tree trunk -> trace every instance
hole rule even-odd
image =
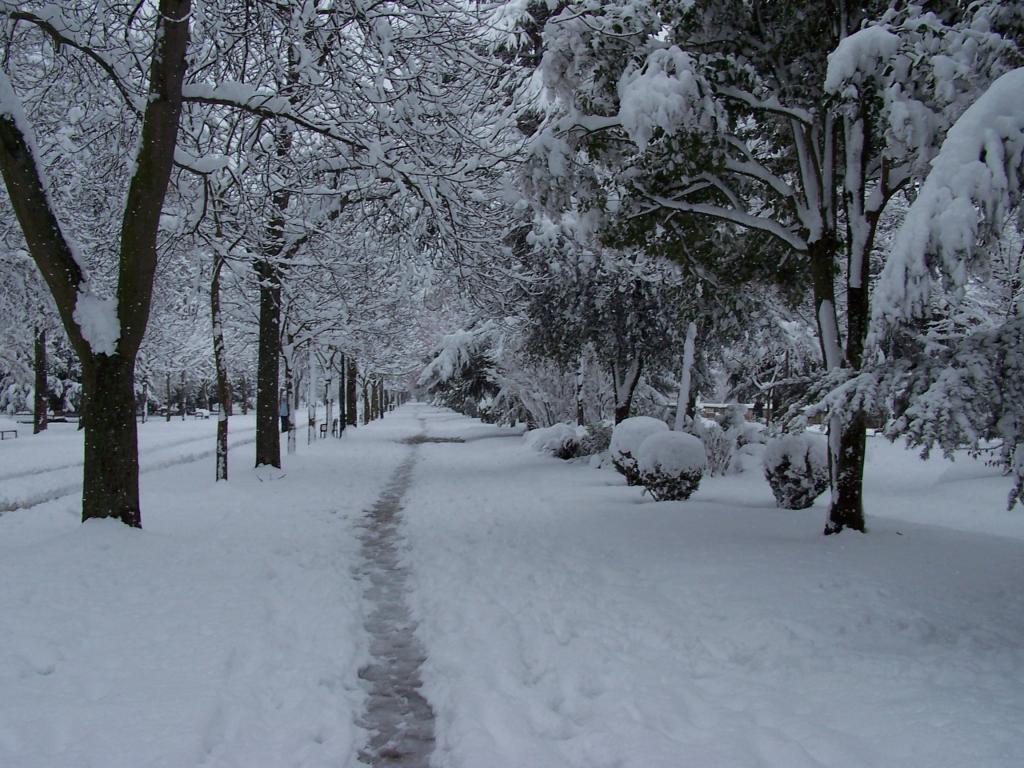
[[[83,484],[83,521],[95,518],[115,518],[132,527],[141,527],[138,479],[139,475],[134,387],[134,361],[120,355],[109,356],[101,354],[82,362],[83,386],[90,403],[85,415],[85,438]]]
[[[216,380],[217,397],[220,402],[217,425],[215,471],[215,481],[228,481],[228,443],[229,421],[232,405],[232,397],[226,357],[220,298],[220,275],[224,260],[219,258],[214,268],[210,291],[212,334]]]
[[[317,377],[316,366],[315,343],[310,339],[308,351],[307,388],[307,444],[311,444],[316,438],[316,433],[317,405],[315,401],[316,393],[316,379]]]
[[[281,468],[279,417],[280,402],[278,389],[280,373],[280,302],[281,290],[277,268],[270,262],[264,260],[256,263],[255,268],[260,281],[259,295],[260,303],[258,342],[256,409],[256,466],[266,465]]]
[[[285,356],[285,400],[288,405],[287,453],[291,455],[296,453],[296,425],[299,402],[291,362],[290,351],[293,348],[289,346]]]
[[[240,383],[241,407],[242,415],[247,415],[249,408],[248,401],[250,396],[247,375],[243,375],[241,378]]]
[[[834,477],[834,491],[825,531],[826,535],[837,533],[846,528],[864,532],[865,526],[862,491],[863,485],[863,473],[866,450],[866,439],[865,416],[863,411],[858,410],[844,423],[837,425],[830,423],[830,430],[838,429],[839,438],[833,452],[837,458],[833,469]],[[830,444],[834,441],[830,433]]]
[[[353,357],[349,356],[347,367],[346,385],[347,391],[346,417],[348,425],[354,427],[358,426],[358,415],[357,411],[358,401],[358,389],[357,385],[358,369],[357,362]]]
[[[34,135],[5,73],[0,72],[0,86],[8,103],[0,117],[0,170],[29,250],[51,292],[66,332],[83,368],[83,396],[86,402],[85,449],[82,518],[114,517],[137,528],[141,523],[138,494],[138,466],[134,387],[134,363],[148,323],[157,258],[157,237],[178,135],[191,13],[190,0],[160,0],[155,16],[156,24],[144,110],[121,219],[115,304],[119,335],[115,341],[87,339],[77,317],[81,297],[91,293],[91,286],[65,235],[52,205],[33,149]]]
[[[346,377],[347,367],[346,356],[343,352],[340,359],[338,389],[338,428],[337,437],[341,437],[347,424],[347,381]]]
[[[845,420],[837,413],[829,416],[829,461],[831,481],[831,498],[827,522],[824,531],[826,535],[837,533],[846,528],[865,531],[862,492],[862,478],[866,442],[864,413],[857,411]],[[810,262],[820,345],[826,369],[833,370],[842,366],[845,362],[838,329],[834,297],[835,255],[833,244],[825,239],[810,244]],[[850,329],[857,331],[859,320],[855,318],[862,305],[866,311],[866,292],[847,297]],[[854,339],[848,351],[862,349],[863,337],[858,341]]]
[[[371,399],[370,392],[371,382],[365,380],[362,388],[363,404],[363,424],[367,425],[372,418],[371,409]]]
[[[684,345],[683,363],[679,395],[678,396],[674,427],[675,431],[683,431],[691,385],[692,370],[695,353],[696,325],[694,321],[688,324]]]
[[[180,396],[179,409],[181,420],[185,422],[186,416],[186,375],[185,371],[181,371],[180,376]]]
[[[170,423],[171,419],[172,399],[171,376],[170,371],[166,375],[166,394],[165,421]]]
[[[640,378],[642,363],[639,355],[628,364],[623,380],[619,381],[615,370],[613,368],[613,381],[615,385],[615,395],[616,399],[614,415],[615,425],[629,417],[633,395]]]
[[[46,334],[44,329],[37,329],[35,335],[35,385],[34,402],[33,433],[37,434],[47,429],[47,399],[46,344]]]
[[[579,356],[575,378],[575,394],[576,416],[576,422],[579,427],[585,425],[585,411],[583,397],[584,382],[586,370],[586,360],[585,353],[581,352]]]

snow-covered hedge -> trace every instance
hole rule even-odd
[[[788,509],[803,509],[811,506],[816,498],[829,487],[829,479],[827,438],[821,435],[805,432],[786,436],[769,441],[764,454],[764,472],[779,506]]]
[[[614,427],[609,446],[613,465],[626,478],[628,485],[637,485],[641,484],[637,461],[638,451],[642,443],[652,434],[669,431],[667,424],[659,419],[643,416],[638,416],[625,419]]]
[[[706,467],[706,457],[704,447],[700,439],[688,433],[659,431],[646,438],[638,450],[637,463],[641,482],[656,500],[685,500],[696,490]]]
[[[528,446],[539,452],[546,453],[561,459],[570,459],[580,455],[580,446],[587,436],[587,430],[583,427],[578,427],[565,423],[559,423],[549,427],[532,430],[524,434],[524,440]]]

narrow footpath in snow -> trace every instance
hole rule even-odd
[[[375,766],[427,767],[434,744],[434,713],[429,703],[421,694],[420,668],[427,656],[415,633],[416,626],[406,600],[408,573],[401,560],[402,537],[400,532],[402,500],[410,485],[419,441],[413,438],[405,441],[411,445],[409,455],[399,466],[361,526],[360,541],[361,566],[357,574],[368,582],[363,596],[370,606],[364,626],[370,639],[371,660],[358,674],[371,685],[365,711],[359,724],[370,732],[368,743],[360,754],[360,761]]]

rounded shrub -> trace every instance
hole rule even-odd
[[[574,458],[580,454],[581,443],[586,439],[587,430],[581,427],[577,427],[564,423],[559,423],[549,427],[532,430],[523,435],[525,441],[532,449],[566,460]]]
[[[609,444],[609,450],[613,465],[626,479],[629,485],[640,485],[641,483],[637,461],[637,453],[642,443],[650,436],[657,433],[668,432],[668,427],[665,422],[655,418],[643,416],[638,416],[625,419],[614,427]]]
[[[656,500],[685,500],[697,489],[707,465],[705,450],[700,439],[690,434],[681,432],[659,432],[649,436],[641,445],[638,451],[637,460],[641,482]]]
[[[816,498],[829,487],[828,450],[827,439],[820,435],[805,432],[785,436],[769,441],[764,452],[764,471],[779,507],[790,509],[804,509],[810,507]]]

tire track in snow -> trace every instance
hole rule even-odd
[[[27,509],[80,492],[82,488],[81,480],[14,500],[0,500],[0,514]],[[216,451],[215,447],[153,461],[147,461],[144,457],[140,457],[140,474],[167,468],[200,460],[215,455]],[[255,442],[255,435],[229,442],[229,449],[253,443]],[[76,464],[65,467],[81,466],[81,461]]]
[[[357,574],[367,581],[363,595],[370,607],[364,625],[369,635],[371,662],[358,673],[369,685],[369,696],[359,724],[370,732],[369,739],[359,755],[359,762],[381,768],[427,768],[434,748],[434,711],[421,692],[420,668],[427,655],[415,633],[416,625],[405,598],[408,571],[401,561],[401,521],[402,499],[408,490],[417,456],[417,442],[413,437],[409,456],[401,464],[373,507],[367,511],[360,535],[362,562]]]
[[[0,481],[25,478],[41,474],[82,466],[82,458],[60,464],[37,466],[30,469],[17,470],[12,472],[0,473]],[[146,451],[147,456],[192,443],[201,443],[210,440],[210,435],[194,435],[159,444]],[[244,434],[255,433],[256,427],[247,427],[235,430],[232,434]]]

